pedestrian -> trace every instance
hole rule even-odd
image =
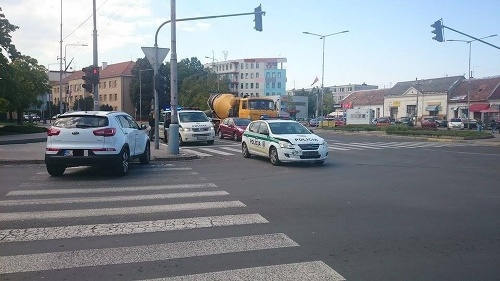
[[[151,141],[154,139],[154,135],[155,121],[155,115],[154,111],[151,111],[148,117],[149,126],[150,126],[149,136]]]
[[[494,133],[495,133],[497,126],[497,124],[494,118],[493,117],[490,121],[491,132]]]
[[[481,119],[477,121],[477,131],[480,132],[482,131],[482,127],[483,123]]]

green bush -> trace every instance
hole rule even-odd
[[[31,124],[27,125],[7,125],[0,127],[0,135],[22,134],[39,133],[43,133],[47,132],[47,128],[43,127],[36,126]]]

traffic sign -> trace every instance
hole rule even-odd
[[[141,47],[142,50],[148,60],[156,73],[157,72],[159,68],[159,64],[161,64],[166,57],[170,49],[168,48],[157,48],[157,58],[155,62],[155,47]],[[158,61],[158,66],[157,64]]]

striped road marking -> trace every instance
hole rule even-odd
[[[313,261],[311,262],[307,262],[268,266],[231,270],[207,273],[167,278],[150,279],[149,281],[197,281],[220,280],[235,280],[244,281],[265,280],[272,281],[276,280],[299,281],[336,281],[347,280],[337,272],[321,261]]]
[[[246,207],[246,205],[239,201],[220,201],[218,202],[211,202],[191,203],[181,204],[159,205],[132,207],[110,208],[70,210],[50,211],[23,212],[0,213],[0,221],[34,220],[49,219],[74,218],[106,216],[120,215],[143,214],[147,214],[163,212],[169,212],[195,210],[214,209],[225,208]]]
[[[222,155],[234,155],[234,153],[229,153],[221,151],[215,149],[207,148],[198,148],[201,150],[214,153]]]
[[[33,195],[51,195],[74,194],[103,193],[114,192],[141,191],[156,191],[161,190],[182,189],[201,188],[218,187],[213,183],[202,183],[200,184],[187,184],[165,185],[146,186],[122,187],[96,188],[89,188],[67,189],[60,189],[28,190],[18,190],[9,192],[6,196]]]
[[[111,202],[122,201],[128,201],[151,200],[163,199],[186,198],[200,197],[221,196],[229,195],[229,193],[225,191],[210,191],[206,192],[195,192],[173,193],[150,194],[146,195],[130,196],[121,196],[99,197],[88,197],[80,198],[82,197],[66,198],[44,199],[9,200],[0,201],[0,206],[30,205],[62,204],[79,203]]]
[[[71,268],[108,265],[156,261],[221,254],[291,247],[298,247],[299,245],[283,233],[245,236],[172,243],[125,247],[58,252],[8,256],[4,256],[0,257],[0,274]]]
[[[205,217],[199,217],[176,219],[149,221],[142,221],[122,223],[105,224],[83,225],[56,227],[13,229],[0,230],[0,243],[43,240],[61,239],[81,237],[90,237],[116,235],[121,235],[160,232],[204,228],[228,226],[269,223],[267,220],[258,214],[241,214],[239,215],[228,215]]]
[[[242,151],[242,150],[237,148],[231,147],[221,147],[221,148],[229,151],[233,151],[239,153],[243,152]]]
[[[190,149],[182,148],[182,150],[183,152],[197,155],[201,157],[205,157],[212,156],[211,154],[208,154],[194,150]]]

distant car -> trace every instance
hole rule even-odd
[[[462,123],[463,123],[461,118],[451,118],[447,124],[447,127],[450,129],[455,129],[453,128],[460,129],[462,128]]]
[[[379,126],[388,126],[392,124],[393,122],[390,117],[379,117],[378,119],[377,117],[376,125]]]
[[[218,134],[220,139],[227,138],[225,137],[230,138],[234,140],[235,141],[241,140],[242,135],[248,125],[251,121],[252,120],[240,118],[234,118],[230,117],[232,118],[225,118],[219,125]]]
[[[426,117],[422,118],[420,123],[422,128],[429,128],[436,129],[438,126],[436,122],[436,121],[435,117],[429,116],[431,117]]]
[[[465,118],[463,119],[462,120],[461,129],[477,129],[478,124],[477,123],[478,121],[474,119],[469,119]]]
[[[146,124],[139,125],[128,113],[113,111],[76,111],[59,115],[47,132],[47,139],[45,157],[45,162],[48,173],[52,176],[61,176],[67,167],[80,166],[90,166],[111,167],[117,175],[123,176],[129,172],[129,162],[133,159],[139,159],[140,163],[144,165],[150,163],[150,144]]]
[[[435,119],[436,122],[438,127],[447,127],[448,123],[448,121],[443,119]]]
[[[319,126],[320,122],[325,120],[325,117],[315,117],[317,118],[313,118],[309,120],[309,126],[314,127],[315,127]]]
[[[328,145],[324,139],[314,134],[308,129],[296,121],[288,120],[260,120],[252,121],[247,127],[243,135],[241,144],[243,157],[248,158],[255,155],[269,158],[272,165],[278,166],[283,162],[300,162],[322,164],[326,159],[328,155]]]
[[[402,124],[410,126],[411,126],[415,125],[413,123],[413,119],[410,117],[402,117],[395,123],[398,124]]]

